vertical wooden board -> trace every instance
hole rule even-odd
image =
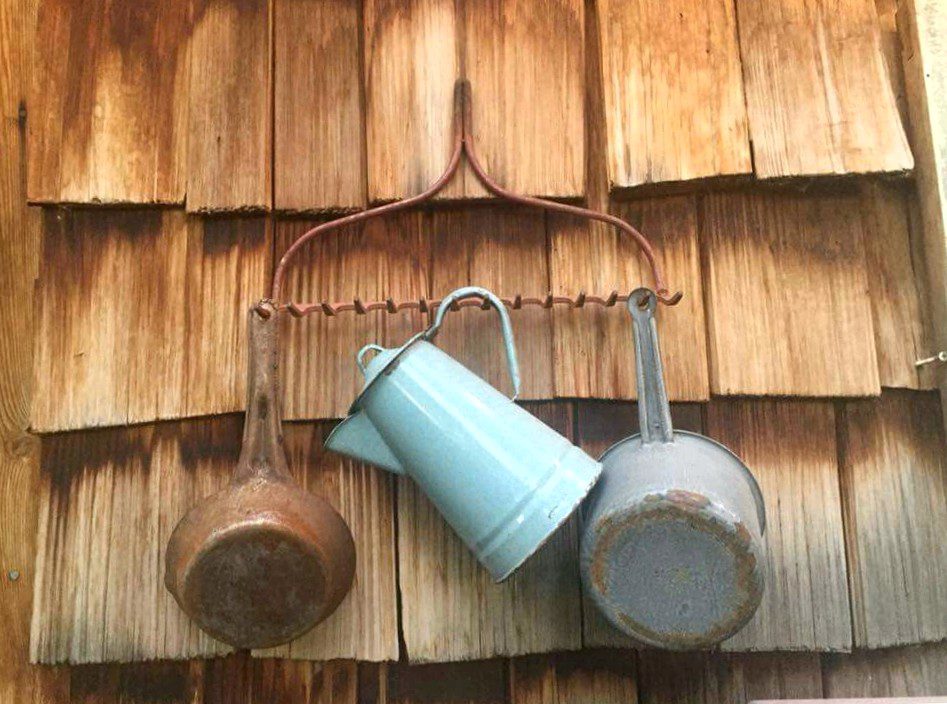
[[[189,42],[192,17],[190,3],[182,0],[129,3],[116,0],[76,3],[59,0],[41,0],[36,32],[42,51],[36,52],[36,67],[29,105],[29,169],[28,196],[31,201],[82,203],[181,203],[184,199],[184,179]]]
[[[929,334],[926,328],[926,292],[921,283],[912,254],[911,227],[907,195],[899,189],[875,183],[862,185],[865,245],[870,298],[881,385],[886,387],[931,388],[931,370],[919,370],[914,363],[926,355],[930,349]]]
[[[636,677],[636,655],[632,652],[609,652],[583,651],[579,653],[558,654],[518,658],[510,661],[510,701],[514,704],[564,704],[568,702],[594,702],[598,704],[638,704],[638,695]]]
[[[317,238],[299,253],[288,272],[284,289],[286,298],[298,301],[370,301],[391,298],[396,301],[411,300],[429,296],[430,249],[428,239],[420,230],[420,213],[412,212],[365,223]],[[363,315],[348,311],[329,318],[318,312],[300,320],[286,315],[285,348],[284,418],[292,419],[333,418],[345,416],[351,404],[364,385],[364,379],[355,362],[355,353],[368,342],[397,347],[423,327],[423,317],[418,311],[403,311],[397,314],[374,311]],[[277,251],[282,252],[299,236],[317,222],[281,221],[277,223]]]
[[[767,525],[764,537],[766,556],[764,569],[765,589],[761,605],[753,618],[741,631],[721,645],[724,650],[846,650],[851,648],[851,621],[847,582],[837,458],[835,415],[830,401],[741,401],[713,401],[706,407],[705,432],[740,456],[759,482],[767,510]]]
[[[353,0],[280,0],[274,4],[275,84],[274,134],[275,142],[275,207],[280,210],[303,211],[322,211],[364,207],[366,198],[365,150],[360,61],[360,3]]]
[[[883,650],[867,650],[844,655],[823,655],[823,673],[826,697],[837,698],[942,696],[947,692],[947,643],[933,644]]]
[[[177,415],[197,416],[243,410],[246,402],[246,361],[247,355],[246,324],[249,308],[268,292],[273,246],[273,226],[266,218],[205,218],[190,216],[187,224],[186,303],[185,393]]]
[[[740,704],[757,699],[802,699],[823,697],[819,656],[813,653],[732,655],[704,653],[671,653],[648,649],[639,653],[639,699],[643,704]]]
[[[650,183],[673,182],[750,173],[752,168],[734,4],[728,0],[662,2],[658,0],[603,0],[598,8],[608,140],[608,174],[612,187],[631,187]]]
[[[0,445],[0,597],[0,621],[3,625],[3,646],[0,650],[0,701],[57,702],[68,696],[68,672],[61,668],[39,668],[29,665],[29,628],[34,576],[33,564],[36,545],[36,519],[39,502],[39,443],[28,432],[30,398],[32,394],[31,369],[33,361],[32,336],[35,326],[33,287],[37,274],[40,245],[39,214],[26,208],[26,185],[27,139],[24,109],[32,72],[37,4],[34,0],[1,0],[0,5],[0,152],[0,263],[0,285],[14,304],[0,308]]]
[[[538,6],[530,0],[477,0],[464,3],[463,34],[464,72],[473,89],[472,122],[474,145],[487,170],[499,183],[516,192],[555,197],[576,197],[584,194],[585,155],[583,82],[584,72],[584,0],[545,0]],[[471,179],[465,181],[465,196],[480,196],[486,193]]]
[[[275,702],[318,704],[354,704],[358,700],[356,663],[352,661],[336,660],[323,663],[314,663],[267,659],[251,659],[241,653],[230,657],[208,661],[204,666],[204,685],[200,701],[204,704],[261,704]]]
[[[576,410],[578,443],[590,456],[598,458],[611,446],[639,432],[637,404],[621,402],[616,403],[597,401],[578,401]],[[623,648],[640,647],[640,644],[611,625],[587,596],[583,593],[583,644],[587,647],[598,647],[603,646]],[[675,404],[671,406],[672,421],[675,428],[695,432],[702,432],[702,406],[698,404]]]
[[[193,212],[206,212],[267,209],[271,207],[272,115],[271,102],[271,55],[270,4],[264,0],[201,0],[192,35],[188,119],[187,209]]]
[[[67,701],[73,704],[150,704],[157,702],[164,704],[189,704],[200,700],[203,688],[203,665],[198,662],[159,662],[118,665],[88,665],[72,667],[70,673],[70,692]]]
[[[399,199],[421,192],[444,171],[453,147],[453,93],[455,80],[460,77],[460,48],[458,40],[458,19],[455,0],[436,0],[432,2],[393,0],[364,0],[364,49],[368,194],[371,201]],[[442,191],[441,196],[456,197],[463,194],[463,177]]]
[[[540,212],[530,209],[487,206],[454,210],[434,211],[425,218],[423,226],[431,241],[432,254],[431,287],[433,296],[440,299],[461,286],[475,285],[484,287],[501,297],[513,299],[517,293],[526,296],[543,296],[549,289],[549,273],[546,252],[545,216]],[[437,339],[438,346],[498,388],[509,392],[511,385],[497,313],[469,308],[448,315]],[[552,374],[553,358],[551,313],[538,307],[525,307],[519,310],[509,310],[522,374],[521,399],[551,399],[554,394]]]
[[[862,201],[852,194],[725,193],[705,196],[700,207],[701,241],[710,345],[711,390],[717,394],[740,395],[862,396],[880,393],[863,236]]]
[[[581,623],[576,521],[570,520],[508,580],[497,585],[413,481],[401,476],[398,485],[398,548],[402,630],[408,658],[416,662],[475,659],[495,656],[574,649],[581,647]],[[568,403],[530,404],[529,409],[556,430],[571,438],[572,410]]]
[[[845,403],[841,426],[841,469],[856,646],[873,648],[947,639],[947,543],[947,468],[940,402],[936,395],[887,390],[880,399]]]
[[[47,211],[44,217],[44,242],[38,294],[37,354],[35,366],[36,391],[32,420],[34,430],[45,432],[233,411],[243,407],[245,388],[245,318],[250,305],[263,295],[271,261],[272,231],[263,218],[208,220],[186,216],[180,211]]]
[[[38,308],[32,427],[40,432],[150,420],[179,413],[182,385],[185,308],[184,286],[187,239],[184,214],[176,211],[47,211],[43,218],[43,247],[37,296]]]
[[[811,175],[909,171],[913,162],[885,66],[874,0],[785,0],[763,3],[752,0],[737,0],[736,4],[747,106],[756,174],[761,178]]]
[[[226,483],[237,459],[241,430],[240,417],[230,416],[207,421],[152,425],[51,436],[43,440],[39,527],[30,651],[33,661],[78,663],[206,656],[230,651],[228,646],[212,640],[182,613],[164,585],[164,556],[167,541],[175,525],[191,506]]]
[[[336,611],[311,631],[288,644],[263,651],[254,651],[254,655],[262,657],[283,657],[320,660],[335,658],[351,658],[374,661],[398,659],[398,647],[393,478],[388,472],[356,463],[324,449],[323,442],[331,428],[329,424],[292,424],[284,425],[286,448],[294,475],[305,488],[325,498],[339,511],[351,530],[356,548],[356,569],[353,587]]]
[[[407,666],[403,664],[389,666],[383,694],[377,700],[377,704],[475,704],[503,704],[507,701],[505,687],[506,661],[497,659],[485,661]]]
[[[875,0],[875,8],[879,24],[881,46],[884,57],[886,71],[899,112],[902,124],[910,131],[904,71],[901,55],[901,42],[899,36],[897,22],[898,0]]]
[[[930,305],[933,343],[932,352],[947,349],[947,269],[947,160],[947,66],[947,13],[939,0],[905,0],[899,4],[898,23],[910,117],[912,146],[917,157],[917,191],[920,204],[922,241]],[[936,370],[936,378],[943,399],[947,394],[947,367],[942,366]]]
[[[669,285],[684,292],[685,298],[675,307],[660,306],[657,316],[669,398],[681,401],[707,400],[709,393],[705,325],[697,234],[698,226],[696,199],[691,196],[653,199],[618,205],[614,213],[639,229],[653,244]],[[630,315],[623,304],[608,308],[593,306],[577,310],[562,309],[555,312],[554,345],[556,395],[567,397],[625,399],[636,397],[634,357]],[[551,269],[552,293],[574,296],[582,291],[607,296],[613,289],[625,293],[640,286],[653,286],[650,271],[636,244],[628,237],[612,233],[607,235],[571,218],[550,217]]]

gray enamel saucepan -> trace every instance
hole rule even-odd
[[[600,457],[605,469],[585,508],[581,552],[583,587],[612,625],[645,644],[672,649],[704,648],[730,637],[747,623],[759,605],[764,588],[762,535],[765,529],[765,510],[761,490],[747,467],[727,447],[699,434],[672,429],[654,316],[656,297],[650,290],[638,288],[629,298],[635,341],[640,433],[615,444]]]

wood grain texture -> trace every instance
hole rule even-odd
[[[330,424],[285,424],[285,438],[291,466],[298,468],[296,474],[307,489],[327,498],[347,522],[355,540],[356,569],[353,587],[336,611],[324,622],[291,643],[264,651],[253,651],[256,656],[326,660],[332,658],[355,658],[365,661],[397,660],[399,656],[396,586],[393,476],[388,472],[357,463],[325,449],[323,443],[331,428]]]
[[[272,114],[271,101],[271,7],[267,0],[203,0],[192,34],[188,118],[187,209],[193,212],[211,212],[267,209],[271,207]]]
[[[578,444],[591,456],[598,458],[612,445],[639,432],[637,404],[624,402],[580,401],[576,404]],[[587,596],[583,593],[583,646],[588,647],[604,646],[620,648],[640,647],[640,644],[611,625]],[[675,428],[695,432],[703,432],[702,406],[698,404],[675,404],[671,406],[672,422]]]
[[[571,702],[594,702],[598,704],[637,704],[636,659],[634,653],[613,651],[583,651],[579,653],[563,653],[512,659],[510,663],[510,700],[512,704],[565,704]]]
[[[781,654],[726,655],[703,653],[672,653],[650,650],[639,652],[639,701],[643,704],[737,704],[759,699],[781,699],[822,698],[822,687],[819,656],[811,653]]]
[[[273,226],[265,218],[209,218],[189,217],[187,225],[187,256],[184,264],[186,275],[185,346],[183,353],[186,364],[183,409],[173,416],[197,416],[243,410],[246,403],[246,311],[262,297],[268,286],[272,260]],[[160,281],[150,284],[165,285]]]
[[[800,650],[850,650],[852,637],[837,459],[836,426],[832,403],[820,401],[712,401],[706,408],[704,428],[707,435],[727,446],[745,462],[758,481],[767,507],[767,526],[764,538],[766,557],[764,570],[765,590],[758,612],[743,629],[720,646],[731,651]]]
[[[432,253],[431,288],[433,297],[441,298],[459,287],[470,285],[482,286],[499,296],[511,299],[517,295],[540,296],[549,291],[546,230],[544,214],[533,209],[498,207],[492,206],[432,211],[424,218],[423,229],[430,235]],[[447,315],[436,344],[483,379],[509,394],[512,390],[498,318],[496,312],[470,308]],[[537,307],[528,307],[517,310],[509,310],[522,377],[521,399],[550,399],[554,396],[553,377],[553,321],[551,312]]]
[[[677,307],[660,307],[657,318],[669,398],[680,401],[707,400],[709,393],[705,324],[697,233],[697,205],[694,196],[652,199],[615,206],[614,213],[640,229],[654,246],[669,284],[685,292],[685,297]],[[636,398],[636,390],[631,317],[624,304],[608,308],[593,306],[580,310],[555,310],[554,349],[556,396],[616,399]],[[574,296],[582,292],[607,296],[613,289],[625,293],[640,286],[653,287],[650,271],[636,244],[629,238],[570,218],[550,217],[550,271],[553,293]]]
[[[758,192],[708,195],[701,201],[701,241],[710,345],[711,390],[716,394],[737,395],[866,396],[880,392],[863,236],[862,201],[854,193],[808,195]]]
[[[266,659],[262,660],[248,658],[244,653],[209,661],[204,664],[202,698],[198,700],[203,704],[257,704],[280,703],[293,704],[304,702],[308,704],[355,704],[358,700],[358,679],[356,662],[337,660],[321,663]]]
[[[394,0],[364,0],[364,48],[368,189],[369,200],[393,200],[421,192],[444,171],[453,147],[452,122],[454,81],[460,77],[461,49],[458,38],[459,20],[454,0],[436,0],[429,2]],[[463,194],[464,173],[442,192],[443,197],[456,197]]]
[[[887,391],[878,399],[845,403],[841,424],[841,470],[856,646],[873,648],[947,639],[947,546],[942,538],[947,530],[947,468],[940,402],[936,395],[904,391]]]
[[[887,697],[942,696],[947,690],[947,643],[934,644],[884,650],[861,651],[847,655],[836,654],[823,656],[823,674],[826,697]]]
[[[363,697],[361,701],[379,704],[503,704],[507,701],[505,684],[506,662],[498,659],[485,661],[407,666],[403,664],[393,664],[382,672],[383,681],[379,691],[374,698]]]
[[[611,187],[625,188],[660,182],[674,182],[751,173],[752,169],[735,9],[729,0],[675,0],[666,3],[659,0],[603,0],[598,7],[608,141],[608,173]]]
[[[516,192],[553,197],[577,197],[584,194],[585,147],[584,133],[585,105],[583,97],[584,57],[584,0],[468,0],[463,3],[463,70],[472,87],[473,140],[478,154],[489,174],[505,187]],[[486,192],[468,177],[464,182],[464,196],[483,196]]]
[[[360,64],[360,3],[353,0],[281,0],[274,3],[275,84],[274,133],[275,207],[280,210],[319,211],[364,207],[366,200],[365,147]]]
[[[26,208],[27,125],[25,108],[33,67],[32,55],[35,45],[36,0],[0,0],[0,155],[0,268],[0,284],[8,297],[17,304],[0,307],[0,571],[0,621],[3,625],[3,645],[0,649],[0,701],[56,702],[61,695],[68,694],[68,672],[62,669],[36,668],[29,665],[29,630],[34,575],[39,478],[39,443],[27,432],[32,391],[31,370],[33,360],[32,337],[35,326],[33,287],[38,267],[40,232],[38,214]]]
[[[163,584],[165,546],[175,524],[195,502],[226,484],[238,454],[242,423],[233,415],[217,422],[174,423],[52,436],[43,441],[38,544],[30,652],[33,661],[78,663],[206,656],[229,651],[229,647],[207,637],[180,610]]]
[[[270,267],[272,236],[264,218],[209,220],[186,217],[181,211],[47,211],[43,218],[43,248],[38,289],[37,350],[32,425],[35,431],[46,432],[233,411],[242,408],[245,401],[245,310],[260,297]]]
[[[204,665],[199,662],[166,662],[160,662],[119,665],[92,665],[76,666],[70,669],[70,689],[67,701],[73,704],[150,704],[155,701],[170,704],[187,704],[201,700],[204,682]]]
[[[781,0],[763,3],[755,0],[737,0],[736,5],[751,140],[753,145],[755,172],[761,178],[910,171],[914,165],[885,66],[878,21],[873,0]]]
[[[185,195],[189,42],[192,18],[191,4],[183,0],[125,3],[120,0],[74,3],[63,0],[42,0],[36,32],[43,50],[36,53],[36,69],[29,103],[30,119],[28,198],[35,202],[102,203],[182,203]]]
[[[922,280],[923,261],[915,261],[912,243],[913,230],[907,193],[899,189],[875,183],[867,183],[862,186],[865,246],[871,307],[881,386],[885,387],[932,388],[933,368],[917,368],[914,362],[928,355],[930,334],[927,325],[927,292]]]
[[[228,482],[239,451],[242,417],[233,415],[204,420],[158,424],[51,436],[43,440],[43,478],[31,647],[32,659],[44,662],[97,662],[168,658],[204,657],[229,651],[228,647],[207,637],[181,612],[163,585],[164,551],[172,529],[190,507]],[[390,479],[377,470],[364,468],[324,452],[321,443],[325,427],[288,425],[285,436],[292,472],[304,486],[323,496],[340,511],[352,530],[359,552],[355,587],[341,607],[316,629],[284,649],[284,655],[325,659],[347,656],[375,659],[398,657],[395,615],[392,498]]]
[[[134,211],[99,213],[92,211],[45,211],[43,219],[43,245],[38,296],[39,303],[35,373],[36,392],[32,419],[34,429],[39,432],[140,421],[173,415],[182,395],[185,292],[187,238],[186,219],[180,211]]]
[[[356,297],[365,301],[391,299],[398,301],[430,296],[430,244],[420,227],[421,216],[417,211],[365,223],[315,240],[301,251],[288,273],[284,290],[287,298],[299,301],[351,301]],[[284,331],[285,349],[284,417],[288,419],[329,418],[343,417],[364,385],[364,379],[355,362],[355,353],[368,342],[397,347],[424,327],[423,316],[415,310],[395,314],[376,311],[361,316],[351,312],[331,317],[317,313],[302,319],[286,318]],[[281,253],[297,237],[316,222],[287,220],[277,223],[277,248]]]
[[[947,13],[942,2],[935,0],[905,0],[899,4],[898,23],[910,118],[912,145],[917,158],[917,190],[920,206],[923,240],[922,248],[928,286],[933,338],[931,352],[947,349],[947,231],[947,39]],[[942,365],[934,373],[943,399],[947,394],[947,368]]]
[[[466,660],[498,656],[581,648],[581,623],[576,523],[571,519],[507,581],[496,585],[414,482],[401,476],[398,485],[398,546],[403,636],[408,657],[414,662]],[[572,407],[565,402],[528,405],[529,409],[561,434],[571,437]]]

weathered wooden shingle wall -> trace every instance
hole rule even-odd
[[[353,529],[359,555],[355,587],[336,615],[285,648],[196,662],[38,670],[50,690],[79,701],[261,701],[546,701],[741,702],[750,698],[944,692],[944,646],[825,657],[815,653],[945,640],[947,467],[932,376],[913,363],[930,350],[926,298],[918,277],[919,219],[913,185],[897,178],[913,167],[899,108],[900,65],[889,2],[752,0],[518,0],[407,2],[384,0],[217,0],[149,2],[38,0],[36,80],[4,96],[4,118],[26,106],[29,140],[6,119],[3,145],[22,152],[29,175],[11,172],[9,228],[40,231],[22,250],[39,261],[32,424],[43,448],[28,494],[40,504],[30,656],[40,661],[82,663],[219,656],[228,649],[196,631],[160,584],[166,538],[187,507],[223,483],[236,458],[245,388],[244,310],[266,292],[273,265],[294,237],[339,213],[418,193],[442,171],[452,146],[452,85],[461,76],[472,81],[474,141],[487,170],[502,184],[526,193],[585,202],[626,219],[650,237],[683,303],[658,314],[675,423],[721,439],[745,458],[761,481],[770,512],[766,599],[750,626],[722,646],[729,654],[636,653],[581,597],[577,576],[577,519],[571,522],[511,581],[495,586],[414,485],[323,452],[320,441],[361,387],[352,355],[364,342],[399,343],[428,322],[419,312],[288,319],[284,328],[287,440],[296,477],[337,506]],[[504,295],[625,291],[651,280],[635,246],[606,227],[497,203],[464,166],[434,206],[347,228],[306,248],[289,271],[285,293],[299,301],[436,297],[469,282]],[[513,312],[529,409],[595,454],[636,430],[634,365],[628,314],[617,308]],[[493,383],[507,387],[493,316],[467,309],[451,316],[438,343]],[[356,665],[398,659],[415,663],[468,659],[469,664]],[[28,299],[29,268],[18,271],[17,299]],[[43,214],[23,216],[23,185]],[[4,12],[29,12],[25,4],[3,0]],[[29,331],[12,328],[4,342],[22,341]],[[606,647],[574,655],[540,653]]]

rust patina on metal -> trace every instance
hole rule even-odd
[[[653,313],[657,304],[651,291],[640,289],[631,293],[627,306],[632,315],[635,341],[640,433],[619,442],[604,453],[601,459],[604,469],[586,507],[581,549],[582,580],[593,602],[615,627],[646,644],[673,649],[706,647],[724,640],[745,625],[760,603],[764,587],[762,534],[766,527],[763,497],[753,476],[739,458],[722,445],[706,437],[672,428]]]
[[[167,547],[165,584],[183,610],[213,637],[240,648],[262,648],[284,643],[304,633],[331,614],[349,591],[354,576],[355,556],[354,541],[344,520],[326,501],[300,488],[290,476],[283,446],[279,405],[279,377],[278,316],[261,317],[253,310],[248,323],[250,344],[248,403],[241,454],[230,485],[190,510],[175,528]]]
[[[735,564],[733,586],[727,596],[734,602],[718,622],[709,624],[698,632],[684,630],[656,630],[643,619],[640,612],[628,613],[619,607],[612,616],[621,621],[626,631],[644,642],[674,649],[690,649],[721,641],[741,629],[752,617],[762,597],[763,583],[762,564],[746,526],[718,507],[707,497],[699,493],[680,490],[671,490],[663,494],[655,493],[646,495],[632,513],[617,513],[606,517],[593,528],[600,535],[591,559],[590,576],[596,590],[608,599],[610,590],[610,570],[620,570],[613,578],[621,580],[625,577],[620,553],[628,537],[643,534],[642,528],[676,524],[701,536],[712,536],[718,541],[721,561]],[[671,577],[668,582],[671,591],[663,596],[669,601],[683,602],[681,595],[674,593],[674,585],[682,586],[691,576],[689,566],[681,566],[667,556],[655,556],[656,561],[664,560]],[[641,549],[653,550],[657,547],[651,541]],[[623,603],[620,598],[615,603]]]

